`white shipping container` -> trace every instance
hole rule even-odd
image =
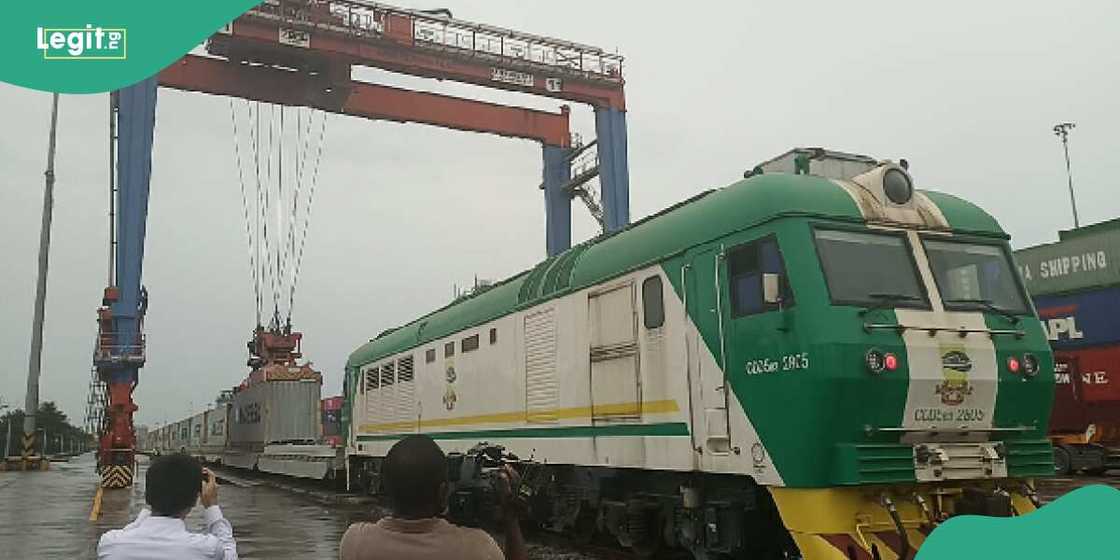
[[[316,443],[321,437],[320,401],[321,397],[321,381],[316,379],[299,380],[272,380],[255,383],[239,391],[234,395],[229,416],[229,442],[232,449],[247,451],[262,451],[265,445],[281,443]]]
[[[187,447],[193,454],[205,444],[206,437],[205,424],[205,413],[201,412],[193,415],[190,419],[190,431],[188,437],[188,442]]]

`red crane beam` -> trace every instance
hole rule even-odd
[[[614,79],[600,77],[590,78],[588,73],[461,49],[416,40],[413,36],[413,22],[407,14],[385,14],[383,33],[360,33],[328,18],[292,23],[279,16],[262,13],[255,8],[235,20],[228,31],[213,36],[209,46],[211,52],[232,58],[283,55],[314,55],[416,76],[450,80],[504,90],[522,92],[603,107],[625,110],[624,83],[620,76]]]
[[[176,89],[237,97],[287,105],[315,107],[326,111],[378,120],[421,123],[465,131],[490,133],[508,137],[531,139],[547,145],[566,147],[570,145],[569,115],[566,106],[558,113],[502,105],[432,93],[408,90],[350,80],[330,79],[331,72],[315,74],[260,65],[238,64],[215,58],[187,55],[159,73],[159,85]]]

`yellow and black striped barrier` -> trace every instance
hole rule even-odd
[[[50,462],[46,457],[40,456],[35,453],[36,434],[34,432],[30,434],[24,434],[22,440],[22,451],[17,463],[13,464],[15,461],[4,457],[2,470],[45,471],[49,469]]]
[[[29,458],[35,455],[35,446],[36,436],[35,432],[30,434],[24,434],[22,441],[22,457]]]
[[[134,471],[132,465],[107,465],[100,467],[99,473],[101,481],[100,487],[108,489],[126,488],[132,486]]]

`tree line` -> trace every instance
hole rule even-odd
[[[37,436],[36,449],[42,451],[45,446],[45,454],[51,455],[92,448],[93,438],[82,429],[71,424],[66,414],[60,410],[53,401],[44,401],[40,405],[36,418]],[[22,448],[23,426],[25,414],[22,409],[11,409],[0,417],[0,441],[7,439],[7,443],[0,452],[7,448],[9,456],[19,455]]]

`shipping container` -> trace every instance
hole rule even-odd
[[[333,447],[338,447],[342,445],[341,422],[341,418],[343,403],[343,397],[337,396],[323,399],[322,404],[322,421],[323,437],[324,443]]]
[[[189,453],[197,456],[205,444],[206,437],[206,425],[205,412],[200,412],[191,416],[189,420],[190,429],[187,447]]]
[[[1111,287],[1065,295],[1035,296],[1034,301],[1039,315],[1054,349],[1060,350],[1102,346],[1111,344],[1120,343],[1120,287]]]
[[[224,447],[226,443],[227,429],[227,419],[229,408],[229,404],[222,404],[217,407],[208,411],[206,423],[207,427],[207,444],[211,446],[216,445]]]
[[[1120,285],[1120,218],[1060,233],[1058,242],[1028,248],[1015,252],[1015,258],[1028,290],[1034,296],[1073,292],[1080,290]]]
[[[1113,468],[1120,467],[1120,344],[1102,347],[1055,351],[1055,395],[1050,427],[1051,437],[1055,445],[1055,463],[1060,473],[1081,470],[1098,473],[1108,467]]]
[[[1071,385],[1078,401],[1087,404],[1103,404],[1111,403],[1115,406],[1120,405],[1120,344],[1111,346],[1055,351],[1055,357],[1069,364],[1069,374],[1056,379],[1057,383]],[[1116,418],[1120,420],[1120,407],[1112,410]]]
[[[239,390],[234,396],[231,407],[230,446],[236,449],[256,451],[262,451],[265,445],[279,443],[314,443],[320,438],[321,430],[320,405],[321,377],[294,380],[271,380],[259,381]]]
[[[188,419],[175,422],[170,425],[169,452],[186,452],[190,444],[189,439],[191,419]]]

